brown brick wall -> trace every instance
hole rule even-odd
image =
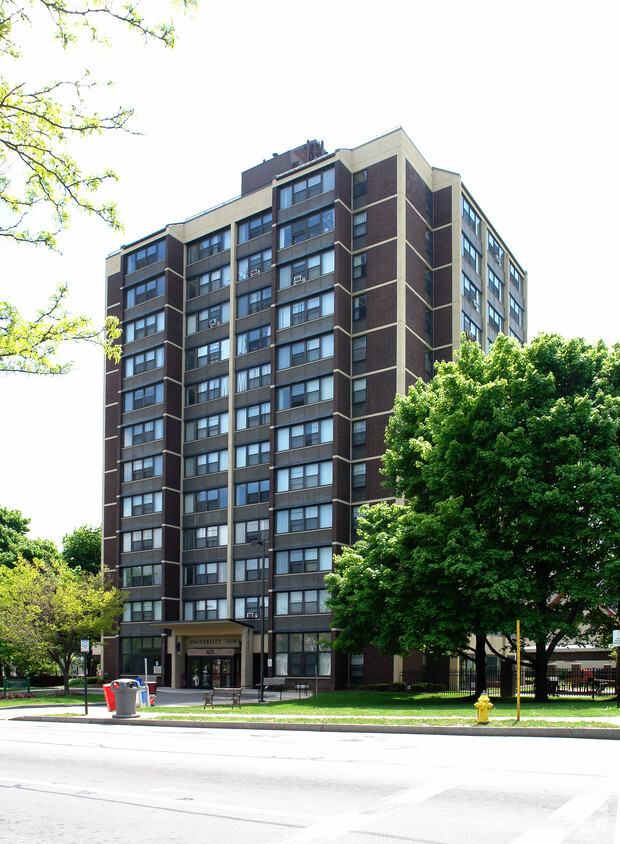
[[[345,248],[351,250],[351,214],[347,207],[340,203],[336,203],[335,208],[335,238],[342,243]]]
[[[425,370],[425,354],[427,346],[411,332],[407,330],[406,337],[406,368],[420,379],[424,374]]]
[[[396,326],[391,326],[373,332],[367,336],[367,353],[366,370],[370,371],[396,366]]]
[[[108,310],[108,314],[119,316],[117,312],[111,312],[110,307],[116,303],[121,303],[121,295],[122,273],[115,273],[107,277],[107,291],[106,302]]]
[[[368,204],[376,202],[386,197],[392,196],[396,193],[397,187],[397,156],[392,157],[367,168],[367,200]]]
[[[425,302],[421,301],[419,297],[410,289],[406,289],[405,299],[406,305],[406,324],[417,334],[422,338],[427,338],[426,325],[426,313],[427,307]]]
[[[334,501],[333,508],[333,526],[332,531],[333,541],[348,545],[350,541],[350,506],[340,501]]]
[[[395,280],[397,272],[397,255],[396,240],[367,250],[367,277],[365,281],[365,286],[369,287],[389,281]]]
[[[437,347],[451,343],[452,339],[452,307],[445,307],[434,312],[434,345]]]
[[[406,197],[422,216],[425,216],[426,202],[426,185],[423,179],[408,161],[406,163]]]
[[[407,205],[406,214],[406,237],[409,244],[415,249],[418,254],[424,258],[427,256],[426,249],[426,232],[429,227],[425,223],[411,207]]]
[[[435,308],[452,302],[452,267],[445,267],[434,271],[433,276],[433,289],[434,297],[433,299]]]
[[[452,262],[452,226],[447,226],[434,232],[433,259],[434,266],[442,266]]]
[[[433,201],[433,221],[434,227],[438,227],[448,225],[452,219],[452,187],[450,186],[434,192]]]
[[[397,207],[396,199],[392,198],[378,204],[367,209],[367,243],[370,244],[379,242],[396,237],[396,229]]]
[[[335,161],[335,189],[334,194],[336,199],[340,199],[349,209],[351,206],[351,174],[346,166],[340,161]]]
[[[394,398],[396,391],[396,372],[393,370],[383,372],[367,376],[367,399],[366,406],[368,415],[392,409],[394,404]]]
[[[395,281],[393,283],[384,285],[380,288],[374,289],[370,289],[367,293],[367,319],[366,324],[368,329],[372,329],[379,326],[395,322],[397,303],[397,285]]]
[[[426,274],[427,266],[419,255],[407,243],[406,248],[406,278],[408,285],[414,289],[422,298],[427,299],[429,298],[426,288]]]
[[[364,650],[364,684],[391,683],[393,679],[393,659],[380,653],[378,649],[371,647]]]

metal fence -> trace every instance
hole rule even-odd
[[[550,666],[547,676],[547,687],[549,696],[584,697],[616,697],[616,667],[582,668],[578,666],[563,668]],[[473,667],[466,665],[459,670],[445,670],[429,667],[416,671],[402,671],[401,678],[411,691],[419,693],[432,693],[458,696],[474,694],[476,689],[476,673]],[[488,667],[486,671],[486,692],[491,695],[511,697],[516,695],[516,665],[507,663],[498,667]],[[520,691],[523,696],[533,696],[535,691],[533,668],[527,665],[521,667]]]

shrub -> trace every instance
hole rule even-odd
[[[70,687],[84,687],[84,677],[78,677],[76,678],[71,678],[69,682]],[[96,685],[98,682],[98,677],[87,677],[87,685]]]
[[[358,686],[357,685],[353,683],[350,683],[346,685],[346,689],[349,690],[354,690],[358,688]]]
[[[382,692],[386,692],[391,691],[391,684],[389,683],[381,683],[375,685],[375,691]]]
[[[374,684],[369,684],[366,686],[366,690],[371,691],[375,691],[376,687],[376,685]]]
[[[365,685],[357,685],[356,688],[357,691],[365,691],[367,690],[367,686]]]
[[[397,682],[393,682],[389,685],[391,685],[391,690],[395,692],[401,692],[406,690],[406,683],[398,681]]]

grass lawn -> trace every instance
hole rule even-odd
[[[389,692],[331,692],[300,700],[274,701],[264,704],[244,705],[241,710],[222,705],[212,710],[199,707],[154,707],[151,712],[186,718],[230,718],[246,720],[277,720],[303,722],[457,725],[475,723],[477,715],[473,700],[437,695],[417,695]],[[606,724],[603,719],[613,716],[620,716],[615,700],[567,699],[555,699],[545,704],[536,704],[529,700],[521,700],[521,723],[538,724],[541,718],[545,725],[576,725],[574,721],[565,719],[582,718],[585,722],[576,722],[583,726]],[[490,720],[509,725],[516,720],[516,698],[495,698]]]

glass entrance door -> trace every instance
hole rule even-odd
[[[219,657],[215,656],[193,656],[188,658],[188,664],[189,687],[198,689],[227,688],[234,685],[234,656]]]

